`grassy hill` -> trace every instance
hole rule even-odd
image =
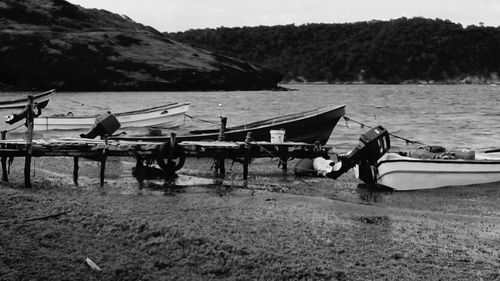
[[[333,83],[355,82],[362,83],[419,83],[429,81],[444,83],[476,83],[499,82],[500,69],[500,27],[474,26],[465,27],[447,20],[419,18],[402,18],[388,21],[375,21],[339,24],[316,24],[246,27],[189,30],[185,32],[171,33],[166,35],[182,42],[216,52],[221,53],[274,69],[284,75],[285,80],[292,80],[313,82],[322,81]]]
[[[153,28],[137,23],[126,17],[103,10],[85,9],[62,0],[0,0],[0,90],[33,90],[53,88],[69,91],[146,90],[231,90],[272,89],[282,78],[280,74],[239,60],[187,45],[170,39]]]

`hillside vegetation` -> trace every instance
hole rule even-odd
[[[238,58],[276,70],[283,74],[286,80],[341,82],[394,83],[432,81],[446,83],[476,83],[498,81],[497,75],[500,71],[500,28],[477,26],[464,27],[446,20],[418,18],[401,18],[395,20],[362,22],[342,24],[317,24],[228,28],[190,30],[185,32],[169,33],[168,36],[191,45]]]
[[[85,9],[62,0],[0,0],[0,86],[0,90],[26,90],[55,88],[59,90],[75,91],[114,90],[241,90],[274,88],[282,78],[278,73],[252,65],[243,61],[180,43],[170,39],[155,29],[135,22],[125,16],[121,16],[104,10]]]

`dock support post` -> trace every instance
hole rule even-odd
[[[281,161],[282,169],[283,173],[287,174],[287,168],[288,152],[288,148],[286,147],[279,146],[278,148],[278,152],[280,163]]]
[[[25,161],[24,173],[25,179],[25,186],[26,188],[30,188],[32,187],[30,179],[31,167],[32,147],[33,131],[34,113],[33,109],[34,111],[33,105],[34,99],[32,95],[28,95],[28,100],[27,117],[26,115],[28,131],[27,132],[26,154]]]
[[[170,137],[170,141],[169,145],[170,145],[168,152],[168,157],[165,174],[164,173],[165,179],[164,186],[169,194],[173,194],[175,190],[175,179],[177,178],[176,171],[176,165],[173,159],[174,159],[176,146],[176,137],[177,137],[176,133],[171,132]]]
[[[106,162],[107,158],[106,152],[108,145],[108,137],[106,134],[104,137],[105,146],[103,150],[100,163],[101,163],[100,172],[100,185],[101,189],[104,185],[105,171]]]
[[[243,161],[243,180],[246,182],[248,178],[248,168],[250,160],[250,155],[251,143],[250,145],[251,139],[251,132],[247,132],[247,134],[245,140],[246,145],[245,148],[245,153]]]
[[[221,178],[224,178],[225,174],[225,158],[223,157],[219,158],[218,157],[217,162],[218,162],[216,166],[218,167],[218,173]]]
[[[136,162],[135,171],[135,176],[139,184],[139,188],[141,191],[144,187],[144,183],[143,172],[144,168],[143,163],[143,159],[138,155],[136,155]]]
[[[8,178],[7,163],[7,158],[6,156],[2,156],[1,158],[2,172],[2,181],[4,182],[8,182]],[[1,139],[4,140],[6,139],[7,130],[2,130],[1,133]],[[2,148],[4,148],[6,144],[2,144]]]
[[[281,157],[282,166],[282,170],[285,175],[287,172],[287,157]]]
[[[106,158],[108,158],[104,155],[101,160],[100,163],[100,187],[102,188],[104,185],[105,172]]]
[[[224,178],[225,172],[225,160],[223,156],[221,157],[217,157],[215,160],[215,171],[217,176],[221,178]],[[219,132],[218,141],[224,141],[225,139],[225,132],[227,121],[227,117],[222,117],[221,115],[220,120],[221,118],[221,124]],[[221,151],[218,152],[221,153]]]
[[[75,186],[78,186],[79,169],[79,157],[75,156],[74,159],[74,164],[73,179]]]
[[[248,177],[248,168],[250,159],[249,158],[247,155],[245,155],[243,163],[243,180],[246,181],[247,181]]]
[[[176,177],[176,172],[175,167],[176,165],[173,159],[174,159],[176,146],[175,146],[177,141],[176,138],[177,137],[176,133],[172,132],[170,135],[170,147],[168,155],[167,167],[168,167],[167,175],[167,179],[169,182],[169,184],[172,184]]]

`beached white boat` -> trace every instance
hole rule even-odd
[[[26,97],[22,97],[24,98],[19,98],[15,99],[7,100],[0,101],[0,109],[21,109],[26,107],[28,103],[28,98]],[[39,108],[43,108],[46,107],[51,97],[55,92],[55,90],[53,89],[43,93],[35,95],[33,95],[34,101],[35,102],[37,103]]]
[[[180,126],[184,119],[184,114],[189,110],[189,103],[172,103],[164,105],[140,110],[117,113],[113,113],[121,125],[121,128],[138,127],[150,127],[173,128]],[[42,131],[45,130],[64,130],[87,129],[91,128],[95,123],[97,115],[91,116],[67,116],[41,116],[34,119],[34,130]]]
[[[368,183],[375,182],[393,189],[402,191],[406,190],[429,189],[450,186],[456,186],[500,182],[500,157],[496,154],[476,154],[474,160],[451,159],[420,159],[408,157],[395,153],[385,153],[378,161],[372,170],[366,167],[357,167],[356,172],[357,177]]]

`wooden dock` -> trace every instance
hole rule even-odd
[[[268,142],[238,142],[216,141],[186,141],[173,145],[168,143],[95,140],[74,138],[64,138],[60,139],[33,139],[31,143],[31,157],[74,157],[73,177],[75,185],[78,185],[79,158],[87,158],[101,163],[100,177],[100,184],[104,186],[104,175],[107,157],[134,157],[136,161],[136,170],[140,170],[148,165],[147,163],[157,163],[164,173],[165,180],[172,180],[175,176],[175,172],[183,167],[185,157],[214,158],[215,176],[223,178],[225,174],[224,159],[230,159],[243,165],[243,179],[248,180],[248,167],[252,158],[279,158],[283,171],[287,172],[287,161],[292,158],[309,158],[327,154],[329,147],[323,147],[318,144],[312,144],[297,142],[272,143]],[[7,158],[20,157],[26,157],[28,150],[28,141],[21,139],[13,139],[9,140],[0,140],[0,155],[2,166],[2,181],[8,181]],[[147,178],[136,177],[140,184]],[[29,174],[24,178],[29,180]],[[27,182],[25,186],[31,186]]]
[[[47,140],[39,139],[33,139],[30,145],[26,140],[18,139],[12,139],[10,140],[0,140],[0,155],[2,167],[2,181],[8,181],[7,158],[22,157],[26,157],[28,153],[28,148],[31,147],[31,157],[74,157],[74,168],[73,175],[75,184],[78,185],[78,167],[79,158],[87,158],[101,163],[101,170],[100,174],[101,182],[101,187],[104,183],[104,176],[105,166],[107,158],[111,156],[122,157],[134,157],[137,159],[153,159],[161,154],[162,143],[129,143],[100,140],[74,139],[51,139]],[[25,179],[29,180],[29,173],[27,176],[25,170]],[[30,182],[25,182],[26,187],[30,186]]]

